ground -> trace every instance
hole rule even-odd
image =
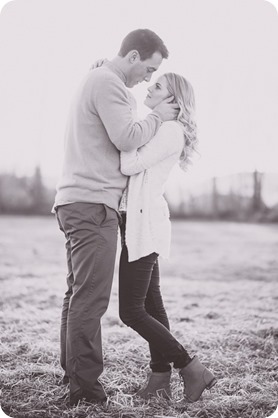
[[[162,288],[172,330],[175,336],[192,354],[196,354],[216,375],[219,383],[210,391],[205,391],[202,399],[192,405],[182,401],[182,386],[177,371],[173,371],[172,388],[174,398],[172,402],[154,399],[146,403],[134,395],[145,380],[148,372],[148,356],[147,343],[132,330],[123,325],[118,317],[117,294],[117,281],[118,253],[110,306],[103,319],[103,343],[105,370],[101,378],[109,396],[107,404],[100,406],[92,406],[84,402],[75,408],[70,408],[66,401],[67,387],[57,385],[62,373],[59,364],[59,319],[65,284],[66,267],[63,234],[57,229],[55,218],[25,217],[0,217],[0,280],[1,284],[0,307],[1,356],[0,401],[3,411],[9,416],[15,418],[145,418],[260,418],[269,417],[277,408],[278,380],[277,349],[278,345],[277,311],[278,301],[278,225],[216,222],[173,221],[171,260],[161,262]]]

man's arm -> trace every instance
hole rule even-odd
[[[136,174],[150,168],[173,154],[181,153],[184,142],[182,130],[178,127],[177,128],[169,124],[163,124],[153,139],[139,149],[128,152],[121,152],[120,159],[121,157],[121,171],[123,174],[128,176]]]
[[[120,151],[128,151],[139,148],[150,140],[154,136],[164,120],[174,119],[177,114],[177,110],[174,110],[174,105],[168,104],[163,104],[159,106],[143,120],[138,122],[134,121],[131,107],[127,93],[125,88],[121,81],[114,77],[109,77],[100,84],[95,95],[95,106],[100,118],[104,125],[110,139]]]

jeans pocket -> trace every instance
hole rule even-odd
[[[106,208],[104,204],[90,204],[90,215],[89,215],[91,222],[98,226],[101,226],[104,222],[106,220],[107,214]]]

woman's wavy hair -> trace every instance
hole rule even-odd
[[[186,171],[188,164],[191,164],[191,157],[194,151],[197,151],[197,127],[195,119],[195,98],[193,88],[192,86],[184,77],[174,73],[166,73],[164,75],[167,81],[168,86],[167,87],[171,95],[174,95],[174,101],[179,105],[180,109],[177,119],[182,126],[184,134],[184,147],[180,157],[180,167]]]

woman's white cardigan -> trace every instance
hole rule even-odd
[[[128,258],[130,262],[155,252],[164,258],[169,258],[171,235],[171,228],[168,205],[163,195],[165,190],[165,184],[172,168],[178,161],[184,146],[184,135],[180,124],[176,121],[167,121],[162,124],[157,133],[148,143],[137,150],[126,152],[121,152],[121,170],[123,174],[130,176],[127,193],[127,212],[126,235],[126,243],[128,250]]]

